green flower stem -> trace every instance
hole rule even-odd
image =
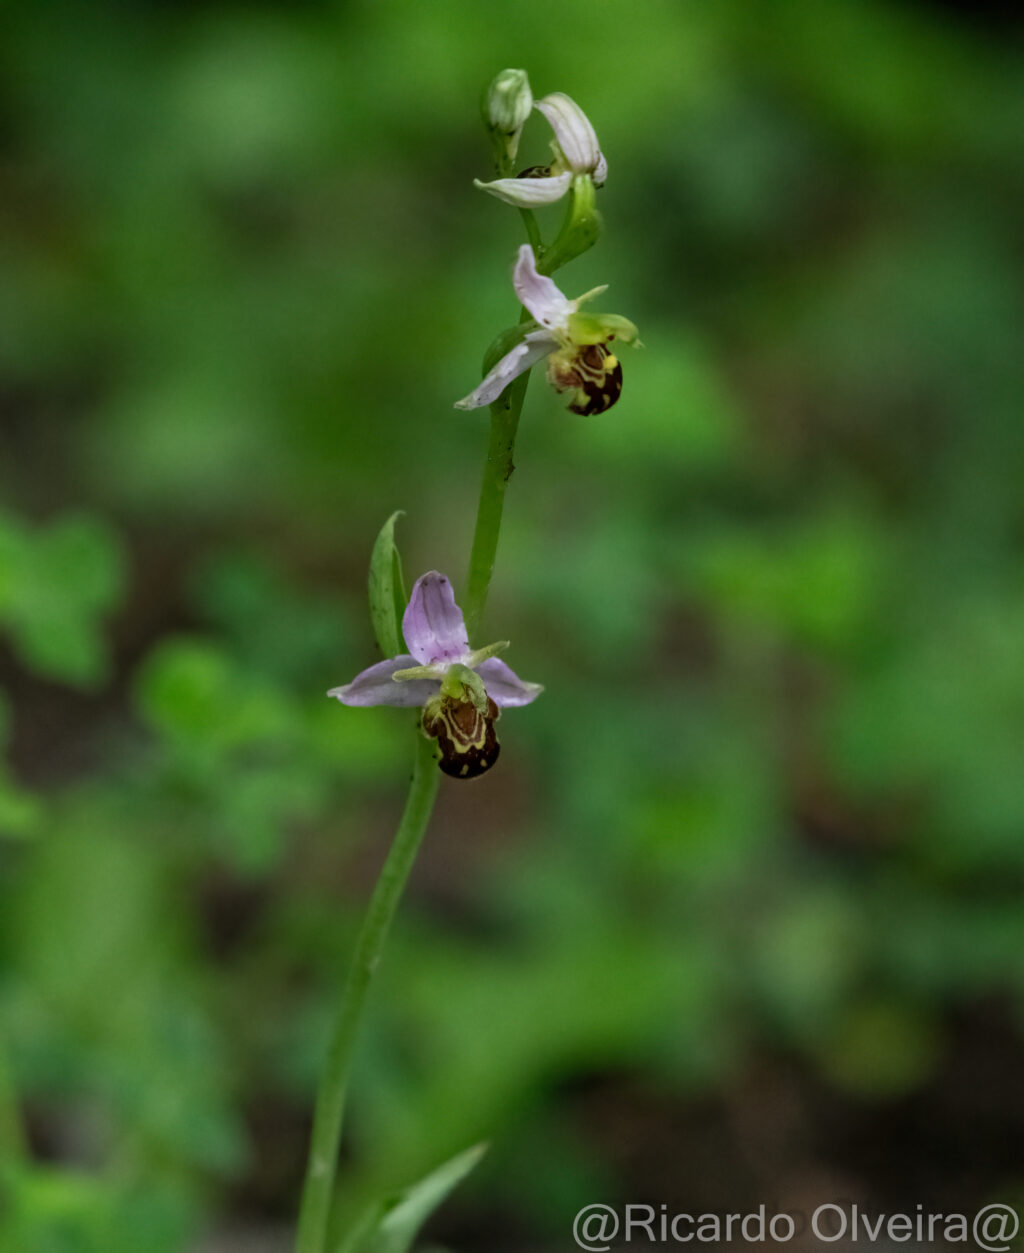
[[[540,230],[533,210],[523,208],[519,210],[528,239],[539,263],[544,251]]]
[[[343,1116],[351,1066],[360,1020],[375,971],[381,958],[391,925],[433,808],[441,776],[435,759],[434,744],[418,731],[413,773],[405,808],[390,851],[373,892],[359,935],[344,991],[335,1018],[317,1099],[309,1160],[300,1209],[296,1253],[326,1253],[329,1226]]]
[[[503,513],[505,492],[514,468],[513,456],[516,436],[531,370],[513,381],[491,408],[491,420],[489,446],[484,468],[464,606],[468,634],[471,640],[478,629],[487,597],[494,566]],[[589,178],[574,187],[565,220],[555,244],[549,249],[544,248],[533,210],[520,210],[540,272],[550,276],[565,263],[589,248],[596,240],[600,223],[593,208],[593,184]],[[520,324],[531,321],[529,312],[523,309]]]
[[[503,514],[505,491],[514,469],[513,456],[518,427],[530,375],[528,371],[516,379],[490,407],[491,417],[488,452],[484,466],[464,604],[464,611],[469,639],[476,634],[487,598],[494,567]]]

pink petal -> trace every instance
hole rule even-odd
[[[514,707],[530,704],[543,690],[542,685],[521,680],[509,666],[499,658],[493,657],[485,661],[477,668],[477,672],[483,681],[488,694],[499,707]]]
[[[407,647],[420,664],[461,661],[469,651],[467,632],[462,612],[457,606],[450,580],[440,572],[432,571],[422,576],[415,584],[403,618],[403,633]]]
[[[538,274],[532,248],[527,243],[520,247],[513,273],[513,286],[520,301],[540,325],[547,328],[565,328],[569,315],[575,310],[575,304],[567,299],[551,278]]]
[[[378,663],[361,672],[349,684],[332,689],[327,693],[347,706],[362,707],[381,705],[408,707],[423,706],[439,689],[439,682],[432,680],[397,681],[392,677],[396,671],[411,668],[417,661],[410,655],[401,655]]]
[[[509,383],[551,352],[557,346],[557,342],[547,331],[535,331],[530,333],[495,365],[474,391],[456,403],[455,408],[466,410],[476,409],[489,404],[496,400]]]

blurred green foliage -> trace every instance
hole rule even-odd
[[[1019,48],[939,6],[867,3],[592,3],[414,3],[147,5],[9,6],[1,43],[0,345],[5,455],[0,466],[0,741],[0,835],[0,887],[0,1039],[36,1164],[2,1117],[2,1253],[190,1249],[219,1224],[281,1225],[292,1219],[330,1006],[408,774],[408,720],[389,710],[345,710],[322,695],[377,657],[365,601],[366,562],[382,521],[399,507],[405,573],[464,570],[487,419],[451,407],[474,383],[487,341],[517,316],[507,269],[520,235],[517,214],[471,188],[487,171],[478,90],[503,65],[526,65],[536,91],[567,90],[592,116],[610,163],[602,243],[559,277],[571,295],[609,281],[606,305],[638,322],[646,348],[626,357],[623,401],[601,419],[575,420],[538,377],[529,391],[484,639],[511,637],[515,669],[548,689],[535,706],[503,718],[501,771],[477,785],[448,784],[377,990],[352,1099],[342,1210],[357,1215],[482,1138],[493,1148],[454,1208],[516,1217],[526,1247],[563,1247],[576,1208],[627,1191],[630,1142],[611,1116],[587,1130],[571,1092],[593,1076],[623,1076],[667,1108],[728,1090],[764,1055],[790,1058],[804,1077],[866,1110],[926,1092],[952,1056],[951,1019],[995,998],[1019,1027],[1024,983],[1024,785],[1020,222],[1024,188],[1024,79]],[[524,138],[523,164],[545,158],[539,118]]]

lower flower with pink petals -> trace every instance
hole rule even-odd
[[[541,685],[523,681],[496,655],[508,646],[507,640],[476,650],[470,648],[463,614],[456,603],[448,577],[433,570],[417,580],[403,617],[402,630],[409,652],[370,666],[345,685],[330,690],[329,695],[350,706],[386,705],[423,708],[422,728],[425,735],[437,740],[440,753],[439,765],[443,772],[458,778],[473,778],[491,769],[500,751],[494,727],[502,708],[528,705],[542,692]]]

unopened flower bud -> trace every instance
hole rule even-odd
[[[515,160],[522,130],[532,110],[533,98],[526,70],[509,68],[500,72],[491,83],[485,97],[484,113],[500,163],[510,163]]]

